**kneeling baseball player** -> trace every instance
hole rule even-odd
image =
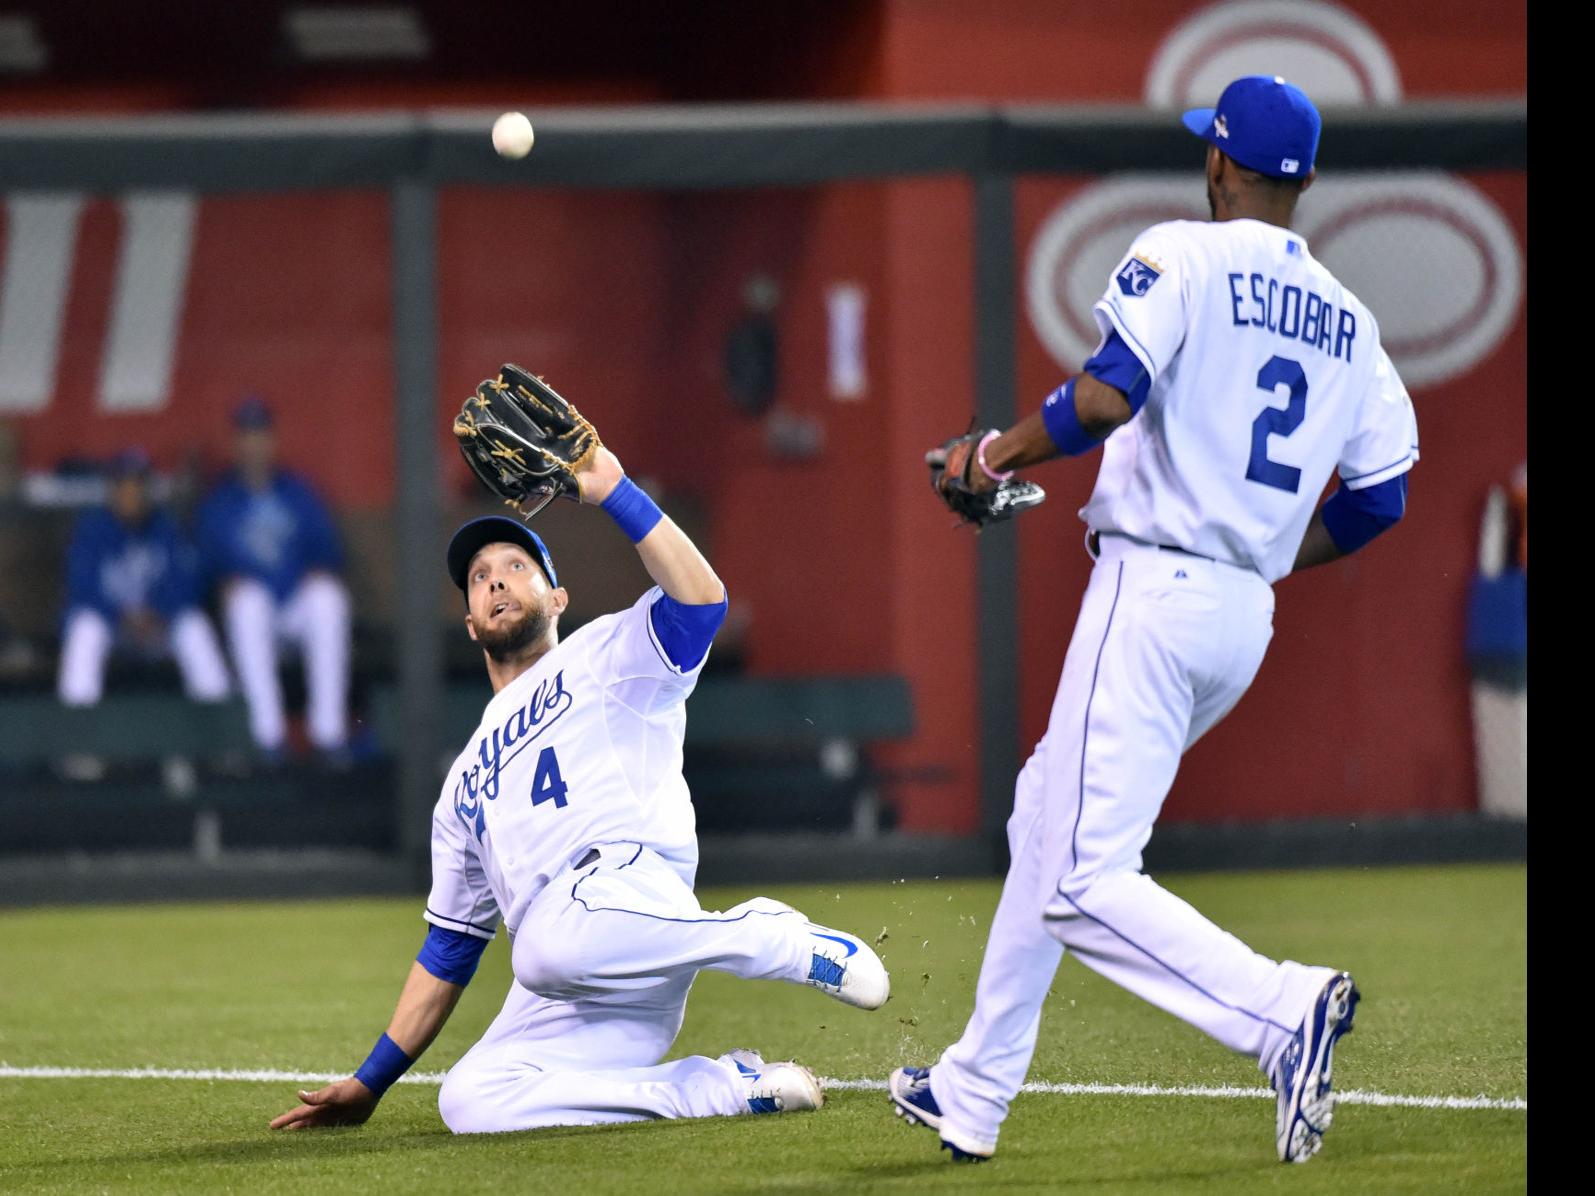
[[[508,931],[514,980],[503,1008],[482,1039],[449,1071],[440,1093],[441,1118],[456,1133],[817,1109],[824,1096],[812,1072],[793,1061],[769,1063],[748,1049],[660,1062],[681,1028],[689,988],[701,969],[812,986],[849,1005],[874,1010],[888,999],[889,978],[877,954],[856,935],[814,924],[785,903],[757,897],[723,912],[702,909],[692,889],[697,862],[694,816],[681,765],[686,703],[727,609],[726,588],[691,541],[626,474],[586,421],[540,380],[508,364],[469,401],[455,428],[467,458],[490,489],[516,502],[562,494],[603,508],[632,540],[656,585],[627,610],[598,618],[561,641],[557,621],[569,602],[543,541],[519,520],[489,515],[458,529],[447,550],[448,574],[465,595],[467,634],[482,647],[494,693],[477,731],[450,770],[433,816],[433,882],[424,917],[432,925],[386,1031],[356,1075],[300,1096],[303,1103],[271,1121],[276,1130],[361,1122],[442,1029],[502,917]]]

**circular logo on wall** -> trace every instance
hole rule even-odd
[[[1437,384],[1469,370],[1494,350],[1515,320],[1522,298],[1522,257],[1515,233],[1494,203],[1465,180],[1439,172],[1346,174],[1317,184],[1302,198],[1295,227],[1306,238],[1311,252],[1375,314],[1383,343],[1410,389]],[[1057,208],[1039,228],[1028,256],[1026,306],[1039,339],[1062,368],[1074,370],[1094,351],[1101,337],[1090,312],[1135,236],[1152,224],[1178,219],[1207,220],[1208,212],[1199,178],[1124,174],[1086,189]]]
[[[1159,45],[1149,69],[1143,93],[1148,104],[1157,107],[1211,106],[1231,80],[1249,74],[1282,75],[1307,92],[1318,105],[1396,103],[1403,93],[1395,62],[1380,36],[1356,15],[1335,5],[1311,0],[1242,0],[1204,8],[1175,27]]]

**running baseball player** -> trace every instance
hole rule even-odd
[[[972,433],[933,455],[934,479],[951,504],[998,491],[1015,469],[1104,447],[1094,492],[1081,514],[1095,560],[1045,734],[1020,773],[1007,832],[1012,860],[984,954],[973,1014],[962,1037],[932,1067],[899,1067],[888,1082],[897,1113],[936,1130],[956,1161],[987,1159],[1032,1059],[1043,1001],[1066,948],[1097,972],[1255,1060],[1277,1093],[1276,1146],[1281,1161],[1304,1162],[1319,1149],[1332,1114],[1331,1051],[1351,1027],[1359,992],[1347,972],[1262,957],[1141,872],[1142,854],[1183,753],[1232,709],[1253,680],[1272,634],[1273,581],[1354,552],[1403,516],[1408,472],[1418,456],[1415,413],[1368,310],[1317,260],[1290,226],[1297,200],[1312,180],[1321,118],[1304,92],[1275,76],[1236,79],[1213,108],[1185,113],[1185,127],[1207,140],[1206,186],[1213,221],[1160,223],[1137,236],[1094,309],[1103,342],[1082,371],[1008,432]],[[1334,470],[1341,484],[1324,504],[1317,501]]]
[[[466,597],[465,631],[481,646],[494,693],[478,729],[452,767],[435,810],[432,835],[433,883],[424,916],[432,926],[385,1034],[353,1077],[301,1095],[302,1104],[271,1122],[278,1129],[364,1122],[386,1090],[428,1046],[445,1023],[501,918],[509,934],[514,980],[503,1008],[482,1039],[450,1070],[439,1094],[442,1119],[455,1133],[818,1109],[824,1096],[812,1072],[793,1061],[767,1063],[752,1050],[659,1062],[679,1032],[692,980],[702,969],[808,985],[854,1007],[877,1009],[889,996],[888,974],[872,948],[853,934],[813,924],[790,906],[761,896],[722,912],[702,909],[692,889],[698,859],[693,811],[681,768],[686,705],[728,606],[724,585],[687,536],[633,483],[584,419],[541,381],[509,365],[467,405],[472,428],[486,427],[490,410],[541,397],[578,427],[581,445],[557,467],[581,502],[599,505],[633,542],[655,585],[628,609],[596,619],[562,640],[557,627],[568,600],[543,541],[520,520],[490,515],[461,526],[447,549],[448,574]],[[482,451],[536,459],[539,449],[504,432]]]

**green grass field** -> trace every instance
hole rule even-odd
[[[452,1138],[438,1119],[435,1085],[400,1084],[365,1128],[290,1135],[270,1133],[266,1121],[295,1102],[293,1082],[5,1076],[19,1067],[352,1071],[383,1027],[402,978],[424,935],[419,899],[0,911],[0,1191],[132,1191],[631,1192],[871,1191],[995,1186],[1004,1190],[1394,1192],[1526,1189],[1527,1110],[1341,1106],[1322,1153],[1303,1168],[1274,1161],[1272,1099],[1031,1093],[1019,1097],[994,1162],[978,1168],[950,1166],[932,1134],[895,1120],[881,1091],[834,1091],[822,1112]],[[1464,867],[1170,877],[1167,885],[1264,953],[1351,968],[1364,993],[1356,1030],[1336,1052],[1337,1088],[1405,1096],[1527,1098],[1526,867]],[[998,884],[915,881],[885,885],[784,887],[770,892],[819,919],[875,937],[894,978],[894,999],[873,1015],[844,1007],[806,989],[705,974],[696,985],[675,1055],[755,1046],[769,1058],[797,1057],[828,1078],[880,1080],[899,1062],[929,1062],[963,1028]],[[1066,959],[1050,997],[1031,1081],[1162,1086],[1263,1086],[1255,1067]],[[416,1071],[439,1072],[461,1055],[496,1013],[509,980],[505,944],[495,942],[450,1024]],[[725,906],[752,894],[709,891],[704,904]]]

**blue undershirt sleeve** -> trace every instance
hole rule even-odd
[[[1147,398],[1151,380],[1145,366],[1114,329],[1109,334],[1098,352],[1083,365],[1082,371],[1115,388],[1125,395],[1133,414],[1139,413]]]
[[[714,636],[724,620],[728,609],[728,596],[714,604],[691,605],[678,602],[662,592],[650,607],[650,618],[658,643],[674,666],[684,672],[694,669],[704,660]]]
[[[416,960],[431,974],[442,981],[462,986],[467,985],[475,973],[481,956],[487,945],[487,940],[433,925]]]
[[[1352,491],[1343,484],[1321,509],[1322,520],[1329,536],[1343,554],[1355,552],[1402,518],[1406,508],[1408,472],[1403,472],[1396,477],[1375,485]]]

